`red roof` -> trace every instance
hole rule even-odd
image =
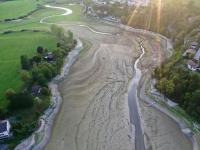
[[[190,49],[186,50],[186,52],[187,54],[196,53],[196,50],[192,49]]]
[[[196,68],[195,69],[199,67],[198,64],[197,64],[192,60],[188,60],[188,63],[192,68]]]
[[[192,42],[192,44],[190,45],[194,46],[198,46],[198,42]]]

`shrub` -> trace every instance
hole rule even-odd
[[[29,31],[27,29],[22,29],[21,32]]]
[[[45,87],[44,86],[41,90],[41,94],[45,96],[48,96],[50,94],[49,90]]]
[[[22,118],[22,116],[20,114],[16,116],[16,119],[21,120]]]
[[[5,19],[5,21],[11,21],[11,19]]]
[[[38,53],[42,54],[44,49],[42,46],[38,46],[37,51]]]
[[[5,31],[4,34],[8,34],[14,32],[10,30],[11,31]]]
[[[36,114],[36,117],[38,117],[42,114],[37,110],[35,114]]]
[[[39,30],[33,30],[33,32],[39,32]]]

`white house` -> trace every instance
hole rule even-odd
[[[4,121],[0,121],[0,139],[2,139],[10,137],[10,128],[11,128],[9,120],[2,120]]]

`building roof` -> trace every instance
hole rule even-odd
[[[0,122],[0,133],[6,131],[7,131],[7,122]]]
[[[194,46],[198,46],[198,42],[192,42],[191,45]]]
[[[192,49],[190,49],[186,50],[186,52],[187,54],[196,53],[196,50]]]
[[[41,89],[41,87],[39,86],[34,86],[36,87],[32,87],[32,93],[39,94]]]
[[[197,64],[192,60],[188,60],[188,64],[193,68],[198,68],[199,67],[198,64]]]

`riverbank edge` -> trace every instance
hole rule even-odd
[[[194,135],[190,133],[184,132],[185,130],[189,129],[182,120],[182,118],[180,118],[174,114],[172,113],[167,109],[158,104],[154,104],[156,105],[151,105],[151,107],[153,107],[160,111],[172,119],[179,127],[182,132],[186,137],[192,144],[193,148],[193,150],[198,150],[198,144],[196,139]],[[150,76],[145,76],[143,73],[142,77],[143,76],[142,78],[147,78],[142,82],[141,80],[139,84],[138,91],[139,91],[137,96],[138,96],[139,99],[147,103],[148,104],[152,103],[154,101],[145,93],[145,89],[148,85],[147,82],[150,78]]]
[[[79,53],[80,51],[84,49],[82,41],[80,41],[77,37],[77,44],[75,48],[69,54],[66,58],[60,74],[53,78],[51,82],[48,83],[48,85],[51,91],[52,95],[50,99],[51,104],[49,108],[44,112],[42,116],[40,116],[39,123],[38,122],[39,126],[38,129],[27,139],[25,140],[16,147],[15,150],[31,150],[29,149],[37,150],[35,149],[39,150],[43,149],[49,141],[50,139],[52,125],[53,125],[55,118],[57,115],[60,109],[60,107],[62,103],[62,98],[58,89],[58,84],[65,79],[65,78],[68,74],[71,67],[76,59],[76,57]],[[40,136],[42,137],[42,140],[38,142],[36,137],[37,137]],[[27,143],[28,141],[28,145]]]

